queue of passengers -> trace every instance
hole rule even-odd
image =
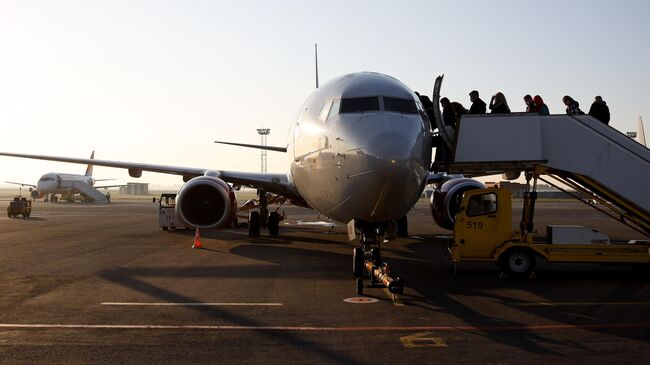
[[[440,99],[440,103],[443,108],[443,121],[445,125],[454,126],[458,118],[463,114],[487,114],[486,106],[490,108],[491,114],[498,114],[511,113],[505,95],[499,92],[492,96],[489,106],[479,97],[479,91],[473,90],[469,94],[471,105],[469,110],[465,109],[462,104],[455,102],[451,102],[448,98],[444,97]],[[525,95],[523,99],[526,106],[526,113],[536,113],[542,115],[550,115],[549,109],[540,95]],[[595,100],[592,104],[588,114],[608,125],[610,118],[609,108],[603,100],[601,96],[596,96]],[[566,114],[573,115],[581,115],[585,113],[580,110],[579,103],[569,96],[564,96],[562,99],[566,107]]]

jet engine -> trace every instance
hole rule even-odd
[[[468,178],[457,178],[446,181],[438,188],[436,188],[431,196],[431,209],[432,215],[436,223],[441,227],[446,229],[453,230],[455,221],[455,217],[462,202],[463,194],[467,191],[475,189],[485,188],[485,185],[479,181]]]
[[[32,199],[42,199],[45,195],[46,194],[35,189],[34,189],[30,191],[30,195]]]
[[[228,227],[234,221],[236,212],[237,205],[235,193],[229,185],[219,178],[208,176],[200,176],[190,180],[182,186],[177,195],[176,200],[176,212],[177,216],[182,223],[189,227],[205,229],[219,229]]]

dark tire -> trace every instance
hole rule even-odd
[[[356,283],[356,294],[361,295],[363,295],[364,284],[362,278],[357,278]]]
[[[162,229],[162,230],[167,231],[168,231],[168,227],[167,226],[163,226]]]
[[[536,262],[535,261],[535,257],[531,251],[523,249],[512,249],[505,253],[501,265],[508,274],[514,277],[527,277],[534,271]]]
[[[249,222],[248,233],[250,237],[256,237],[260,235],[260,213],[257,211],[251,211],[249,214]]]
[[[365,259],[363,249],[359,247],[353,249],[353,273],[354,277],[359,278],[363,277],[365,268],[364,266],[365,262]]]
[[[397,223],[397,236],[400,237],[409,237],[408,230],[408,221],[407,216],[404,216],[398,220]]]
[[[278,236],[279,232],[279,228],[280,218],[279,214],[276,212],[271,212],[268,219],[267,225],[270,237],[271,236]]]

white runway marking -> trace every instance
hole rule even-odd
[[[522,303],[506,303],[507,305],[516,306],[650,306],[650,302],[526,302]]]
[[[210,303],[188,302],[183,303],[163,302],[102,302],[101,305],[110,306],[283,306],[283,303],[236,303],[218,302]]]

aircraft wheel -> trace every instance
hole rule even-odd
[[[364,276],[365,264],[365,259],[363,249],[359,247],[353,249],[353,273],[354,277],[359,278],[363,277]]]
[[[248,232],[250,237],[255,237],[259,236],[260,232],[260,213],[257,211],[251,211],[249,214],[249,223]]]
[[[270,236],[277,236],[279,233],[279,229],[280,217],[278,213],[276,212],[271,212],[268,219],[267,225],[269,232]]]
[[[363,295],[363,290],[364,286],[363,279],[361,278],[357,278],[356,283],[356,294],[361,295]]]
[[[163,226],[162,229],[162,230],[167,231],[168,229],[168,227],[167,226]]]
[[[398,220],[397,223],[397,236],[400,237],[409,237],[408,230],[408,221],[407,216],[404,216]]]
[[[535,267],[535,258],[531,251],[519,249],[513,249],[506,253],[504,265],[508,273],[509,274],[516,277],[526,277],[530,275],[533,271]]]

